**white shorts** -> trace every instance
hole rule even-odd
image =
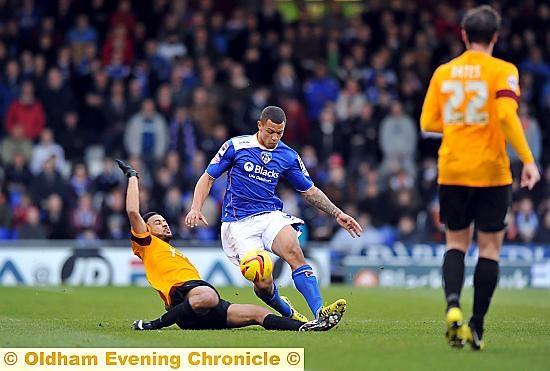
[[[231,262],[238,266],[241,258],[247,252],[253,249],[264,249],[271,252],[272,243],[279,232],[287,225],[292,225],[296,230],[298,237],[301,233],[299,226],[305,222],[298,218],[280,211],[273,211],[264,213],[246,218],[242,220],[231,222],[223,222],[221,228],[221,239],[223,250]]]

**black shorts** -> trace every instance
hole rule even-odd
[[[196,315],[190,318],[182,318],[177,320],[176,323],[181,329],[193,329],[197,330],[204,329],[224,329],[229,328],[227,322],[227,311],[231,303],[228,302],[222,299],[216,289],[212,285],[205,281],[201,280],[191,280],[180,286],[174,287],[171,292],[172,306],[182,303],[187,297],[187,295],[191,289],[201,286],[206,286],[210,287],[215,291],[219,298],[219,302],[217,306],[211,309],[206,315],[200,316]]]
[[[453,231],[461,230],[467,228],[473,221],[477,230],[484,232],[497,232],[506,228],[506,224],[505,220],[508,209],[511,203],[511,185],[488,187],[476,187],[460,186],[440,185],[439,189],[440,211],[441,222],[444,223],[447,229]]]

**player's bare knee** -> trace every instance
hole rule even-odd
[[[201,315],[206,313],[213,308],[219,303],[219,299],[217,295],[206,294],[202,294],[194,297],[193,296],[193,300],[190,300],[190,304],[193,309],[197,314]]]
[[[495,232],[483,232],[479,231],[477,235],[478,238],[479,256],[485,258],[497,261],[499,260],[500,252],[504,233],[503,231]]]
[[[479,257],[480,257],[497,261],[499,261],[500,253],[500,246],[495,246],[489,245],[491,246],[479,246]]]
[[[201,286],[194,289],[190,291],[188,298],[190,304],[194,311],[196,312],[210,309],[216,306],[219,302],[219,298],[215,291],[211,288],[207,286]]]

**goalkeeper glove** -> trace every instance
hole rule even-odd
[[[128,178],[135,176],[138,178],[139,178],[138,172],[134,169],[128,164],[121,160],[117,159],[115,160],[119,167]]]

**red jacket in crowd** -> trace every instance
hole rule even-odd
[[[5,122],[6,132],[10,133],[14,126],[19,123],[24,129],[24,136],[29,139],[34,140],[38,137],[45,125],[46,118],[45,117],[45,113],[42,104],[36,100],[31,104],[27,105],[20,103],[20,101],[16,100],[9,106]]]

